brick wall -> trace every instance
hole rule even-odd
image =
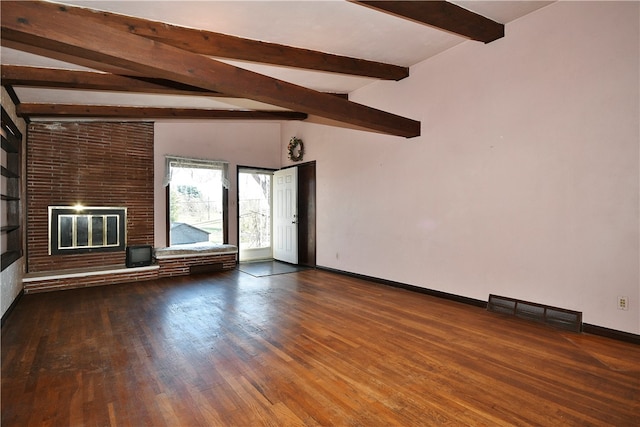
[[[104,206],[127,207],[127,244],[154,244],[153,203],[153,123],[86,122],[82,123],[30,123],[28,130],[27,159],[27,267],[29,272],[53,271],[65,269],[92,267],[104,265],[125,265],[125,251],[62,255],[48,255],[48,206],[70,206],[80,203],[86,206]]]
[[[157,260],[159,267],[159,278],[172,277],[191,274],[195,272],[200,272],[235,269],[236,263],[236,253],[231,254],[210,254],[199,256],[191,256],[164,258],[160,257]]]
[[[83,276],[57,277],[29,278],[25,278],[24,283],[24,293],[35,293],[79,288],[127,283],[157,279],[159,268],[151,269],[132,268],[130,269],[124,269],[115,273],[113,272],[106,272],[103,274],[94,274]]]

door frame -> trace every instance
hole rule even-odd
[[[240,201],[239,174],[241,173],[241,169],[248,170],[258,171],[262,171],[273,174],[274,171],[275,173],[278,169],[259,167],[241,165],[237,165],[236,170],[236,224],[238,251],[238,262],[240,262]],[[273,196],[272,192],[273,188],[273,179],[271,185],[271,210],[273,216],[273,208],[272,204],[273,200]],[[271,258],[273,255],[273,237],[272,235],[271,248]],[[273,218],[271,218],[271,222],[273,223]],[[254,261],[258,261],[257,259]]]
[[[316,195],[316,161],[311,161],[298,164],[291,165],[281,168],[298,167],[298,216],[299,220],[298,237],[298,264],[311,267],[316,267],[316,218],[317,214]],[[245,169],[262,170],[270,172],[274,172],[280,169],[274,169],[242,165],[238,165],[236,169],[237,179],[240,169]],[[239,187],[236,193],[236,207],[238,207],[236,216],[237,230],[237,236],[238,248],[240,243],[239,216]]]
[[[316,217],[317,213],[316,198],[316,161],[311,161],[296,165],[298,168],[298,230],[298,264],[310,267],[316,267]]]
[[[298,167],[298,195],[297,199],[298,221],[298,265],[316,268],[316,218],[317,214],[316,195],[316,161],[310,161],[298,164],[293,164],[280,169],[286,169],[292,167]]]

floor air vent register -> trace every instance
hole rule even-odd
[[[558,328],[574,332],[581,332],[582,328],[582,313],[575,311],[554,307],[544,305],[491,294],[488,301],[487,310],[493,312],[513,315],[517,317],[542,323]]]

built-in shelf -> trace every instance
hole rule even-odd
[[[0,209],[7,213],[2,219],[0,230],[3,235],[3,244],[1,258],[1,265],[2,271],[22,256],[23,237],[20,231],[23,222],[20,196],[21,190],[22,146],[22,134],[3,106],[1,112],[1,148],[3,152],[3,163],[0,167],[0,174],[2,181],[3,192],[0,196],[1,205]]]
[[[8,139],[3,135],[1,137],[1,149],[8,153],[18,153],[19,151],[19,147],[17,146]]]
[[[3,252],[1,256],[1,266],[2,270],[3,270],[14,262],[22,256],[22,253],[19,251],[6,251],[8,252]]]
[[[3,166],[0,166],[1,169],[0,170],[1,175],[8,178],[19,178],[19,174],[16,173],[11,171]]]

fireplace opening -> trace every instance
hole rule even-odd
[[[49,206],[49,255],[70,254],[105,251],[120,251],[126,248],[126,220],[127,208],[121,207],[84,207],[62,206]]]

